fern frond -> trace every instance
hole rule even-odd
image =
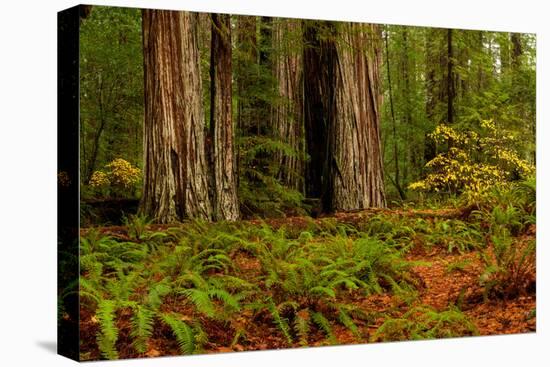
[[[147,299],[147,304],[153,309],[158,309],[162,303],[162,298],[170,293],[172,289],[165,279],[152,287],[149,292]]]
[[[133,339],[134,337],[133,345],[138,353],[144,353],[147,349],[147,341],[151,336],[153,331],[154,317],[154,313],[150,310],[140,305],[135,308],[131,323],[132,328],[130,334]]]
[[[178,315],[174,314],[162,314],[161,317],[164,322],[170,327],[178,343],[181,352],[185,354],[193,354],[196,350],[196,345],[195,336],[192,328],[184,322],[178,319]]]
[[[308,338],[310,330],[310,315],[308,309],[304,309],[297,313],[294,322],[294,329],[299,339],[300,346],[308,346]]]
[[[352,332],[356,339],[360,340],[361,336],[358,328],[351,317],[346,311],[343,307],[338,307],[338,318],[341,323]]]
[[[223,302],[224,305],[229,306],[232,310],[236,311],[240,311],[240,306],[239,301],[237,297],[222,289],[217,289],[213,288],[215,289],[209,289],[207,293],[210,298],[215,298]]]
[[[97,343],[100,351],[103,356],[108,359],[118,359],[118,353],[115,345],[118,338],[118,329],[115,323],[115,313],[117,309],[117,303],[112,300],[101,300],[98,305],[96,316],[99,322],[100,329],[97,335]]]
[[[312,315],[312,319],[315,324],[322,330],[324,331],[327,336],[327,337],[332,344],[336,344],[337,342],[331,326],[329,321],[322,313],[318,312],[313,312]]]
[[[287,340],[288,344],[292,344],[293,340],[290,332],[290,328],[286,319],[282,318],[276,306],[271,299],[267,304],[267,308],[271,315],[275,324],[283,334]]]
[[[317,293],[318,294],[327,296],[330,298],[335,298],[336,296],[335,292],[333,289],[323,286],[317,286],[310,289],[309,292],[313,294]]]
[[[181,292],[184,295],[195,305],[198,311],[204,314],[209,317],[214,317],[216,313],[215,305],[211,301],[208,291],[201,290],[197,289],[188,289]]]

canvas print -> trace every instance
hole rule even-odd
[[[79,5],[59,14],[60,210],[59,352],[79,360],[120,359],[523,333],[536,331],[536,189],[535,108],[536,36],[532,34],[359,23],[354,22]]]

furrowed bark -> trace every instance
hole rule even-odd
[[[144,156],[144,183],[140,211],[162,223],[174,222],[186,218],[197,218],[212,219],[212,207],[208,196],[207,163],[204,142],[204,114],[202,102],[202,85],[199,66],[199,56],[197,34],[197,13],[144,9],[143,14],[144,73],[145,82]]]
[[[379,107],[381,102],[380,69],[381,60],[380,45],[380,34],[377,26],[351,23],[343,23],[336,25],[330,23],[316,24],[306,23],[304,37],[308,45],[304,54],[305,82],[305,115],[308,152],[311,158],[307,176],[309,192],[314,196],[320,193],[324,211],[348,210],[372,207],[385,207],[385,202],[380,135],[380,120]]]
[[[304,49],[303,48],[304,87],[304,124],[306,147],[309,159],[306,163],[305,184],[305,190],[307,198],[321,199],[325,190],[328,148],[327,137],[329,122],[329,110],[333,87],[331,84],[333,75],[335,51],[334,43],[328,40],[328,37],[320,37],[320,33],[330,33],[332,28],[329,23],[320,21],[303,21],[302,25]],[[323,208],[329,211],[330,203],[323,203]]]
[[[239,206],[237,196],[237,184],[234,161],[234,138],[232,118],[232,95],[231,30],[230,15],[212,14],[211,58],[210,63],[211,89],[210,124],[210,132],[212,140],[213,190],[213,206],[215,220],[237,220],[239,216]]]
[[[296,152],[296,156],[291,156],[280,153],[276,158],[280,168],[278,179],[287,187],[303,191],[303,182],[302,177],[304,168],[303,151],[303,134],[302,109],[303,102],[302,91],[302,62],[301,47],[297,47],[292,41],[291,35],[301,32],[300,21],[288,19],[279,19],[273,26],[273,35],[274,48],[277,52],[273,61],[274,75],[277,82],[278,93],[280,97],[280,101],[274,107],[271,114],[273,128],[277,138],[288,145]]]
[[[329,175],[332,198],[331,203],[331,210],[346,210],[373,207],[385,207],[386,203],[385,199],[383,177],[383,167],[380,140],[380,109],[381,99],[380,70],[381,60],[379,27],[372,25],[353,23],[342,23],[336,44],[336,81],[334,100],[335,104],[334,113],[329,129],[330,171]]]

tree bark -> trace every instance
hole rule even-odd
[[[305,32],[305,37],[310,46],[304,56],[305,77],[306,109],[306,131],[326,129],[326,133],[321,135],[326,140],[312,141],[313,133],[308,138],[308,152],[312,159],[316,155],[315,163],[322,159],[324,168],[314,167],[314,173],[321,176],[319,181],[309,185],[322,188],[321,198],[325,211],[351,210],[372,207],[382,207],[386,205],[384,192],[382,156],[380,142],[380,120],[379,107],[382,99],[379,69],[381,62],[379,27],[375,26],[355,23],[330,24],[314,27],[308,23]],[[313,98],[307,95],[311,90]],[[310,174],[309,179],[316,178]],[[325,146],[326,154],[322,155]]]
[[[280,168],[278,178],[285,186],[299,191],[303,191],[303,136],[302,106],[303,102],[302,91],[302,60],[301,49],[292,43],[292,35],[302,31],[298,20],[280,19],[274,24],[273,35],[274,48],[276,52],[273,62],[274,76],[277,82],[278,93],[280,99],[273,108],[271,114],[272,124],[276,138],[290,146],[298,155],[292,156],[281,153],[277,155],[276,159]]]
[[[512,49],[512,66],[517,69],[520,64],[520,58],[523,54],[523,49],[521,41],[521,34],[517,33],[512,33],[510,37],[511,37]]]
[[[232,101],[231,24],[229,15],[212,14],[212,26],[210,72],[211,82],[210,130],[212,147],[213,200],[214,217],[218,220],[237,220],[239,216],[239,208],[237,194],[233,144],[234,138],[232,118]]]
[[[309,159],[306,163],[305,184],[306,197],[310,198],[321,199],[325,190],[327,165],[328,143],[327,138],[328,134],[330,101],[333,89],[332,80],[334,72],[335,47],[333,42],[328,39],[333,28],[331,24],[323,21],[311,21],[307,20],[302,23],[304,50],[303,48],[304,86],[304,124],[306,147]],[[330,209],[330,203],[323,203],[324,210]]]
[[[144,9],[143,16],[144,71],[145,85],[144,91],[145,103],[144,136],[144,182],[140,211],[162,223],[174,222],[186,218],[197,218],[212,219],[212,209],[208,194],[207,163],[204,142],[204,114],[202,102],[202,85],[200,73],[197,33],[197,13]]]
[[[330,172],[331,210],[346,210],[386,206],[384,190],[382,158],[380,140],[380,115],[379,110],[382,97],[380,82],[380,70],[381,60],[379,27],[374,25],[354,23],[343,23],[339,25],[342,29],[338,34],[340,39],[336,43],[336,65],[335,104],[334,113],[329,129]]]
[[[394,165],[395,169],[393,182],[402,200],[406,198],[405,194],[400,184],[399,155],[398,142],[397,137],[396,120],[393,101],[392,84],[391,75],[390,60],[390,56],[388,42],[388,28],[384,32],[384,42],[386,54],[386,63],[388,87],[388,91],[392,126],[393,148],[393,153]]]
[[[441,90],[441,84],[440,80],[437,76],[440,74],[441,60],[441,54],[438,39],[438,35],[441,31],[437,29],[426,29],[426,82],[425,80],[426,86],[426,115],[430,123],[435,127],[436,124],[440,123],[437,111],[437,107],[440,102]],[[435,143],[426,133],[424,136],[424,161],[428,162],[437,156],[437,148]]]

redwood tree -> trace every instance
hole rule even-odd
[[[307,137],[308,152],[317,165],[321,164],[323,168],[313,167],[317,170],[316,175],[309,174],[308,179],[320,180],[309,187],[320,187],[324,211],[343,210],[385,206],[382,159],[380,143],[380,114],[379,109],[381,101],[380,70],[380,32],[377,26],[356,23],[324,24],[318,25],[307,24],[304,34],[309,50],[304,53],[305,81],[305,90],[314,93],[312,98],[306,98],[305,106],[306,129],[324,130],[326,134],[318,133],[323,140],[315,142],[311,133]]]
[[[211,151],[213,183],[213,198],[214,218],[220,220],[235,220],[239,218],[239,209],[236,186],[236,175],[234,161],[234,136],[232,118],[232,95],[231,30],[230,15],[212,14],[212,26],[210,72],[211,84],[210,131],[212,144]]]
[[[142,16],[144,58],[145,100],[144,137],[144,181],[141,205],[141,211],[162,223],[173,222],[187,217],[212,218],[212,209],[208,194],[207,163],[204,142],[204,114],[202,102],[202,85],[199,66],[199,55],[197,35],[197,13],[144,9]]]
[[[289,145],[296,154],[292,155],[279,153],[276,158],[280,168],[278,178],[287,187],[301,191],[303,187],[303,182],[301,178],[303,174],[303,123],[302,119],[303,113],[302,63],[301,47],[295,44],[295,35],[301,31],[300,21],[290,19],[278,19],[273,26],[273,39],[275,54],[273,58],[273,69],[277,87],[277,91],[280,98],[273,108],[271,116],[274,132],[277,138]]]

